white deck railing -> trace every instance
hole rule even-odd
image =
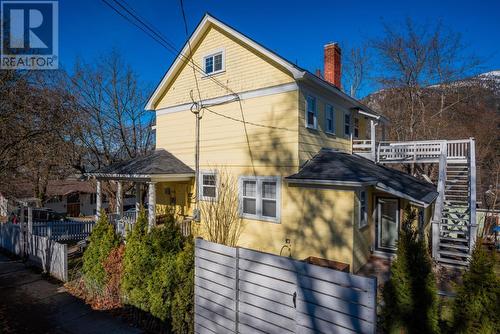
[[[405,141],[401,142],[389,141],[376,142],[373,146],[372,140],[353,140],[352,148],[354,153],[366,156],[371,154],[377,162],[391,163],[414,162],[438,163],[444,146],[442,145],[447,145],[447,160],[467,161],[469,153],[470,140],[439,140],[417,141]],[[372,152],[374,146],[376,151]]]

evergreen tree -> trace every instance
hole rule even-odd
[[[418,231],[413,227],[416,216],[416,211],[409,208],[405,211],[405,216],[400,233],[398,244],[397,257],[391,267],[391,277],[384,288],[383,293],[385,305],[383,311],[383,316],[385,331],[389,333],[398,332],[403,329],[408,333],[439,333],[437,289],[434,275],[432,271],[432,262],[427,250],[426,242],[423,238],[419,238]]]
[[[194,244],[192,240],[188,240],[185,244],[183,251],[178,254],[176,258],[176,270],[177,282],[172,303],[172,327],[175,333],[182,334],[189,334],[194,333]]]
[[[84,281],[87,288],[94,292],[98,292],[102,290],[107,282],[107,275],[104,267],[104,263],[113,249],[119,245],[119,239],[115,232],[114,226],[108,222],[107,216],[103,209],[91,233],[89,245],[85,251],[83,257],[83,267]]]
[[[127,235],[125,251],[123,259],[123,278],[121,284],[121,288],[125,302],[138,308],[145,311],[149,311],[149,297],[147,294],[147,281],[152,272],[152,262],[150,257],[151,253],[148,243],[148,236],[147,229],[148,223],[146,214],[144,208],[141,208],[139,212],[135,223],[132,229]]]
[[[469,266],[463,277],[463,284],[458,287],[457,295],[453,304],[453,333],[500,333],[500,278],[496,275],[494,268],[496,261],[496,252],[488,253],[483,247],[480,240],[478,240],[472,254]]]

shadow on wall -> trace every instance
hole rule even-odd
[[[298,127],[302,126],[301,122],[295,123],[290,127],[280,118],[275,117],[280,113],[273,110],[270,122],[271,127],[263,128],[255,132],[251,125],[247,125],[249,136],[250,147],[255,149],[248,156],[252,166],[256,166],[259,175],[259,166],[266,166],[261,175],[280,175],[282,179],[281,219],[280,227],[281,231],[277,232],[275,227],[252,229],[252,233],[256,233],[255,240],[272,244],[271,248],[274,253],[279,254],[282,247],[286,245],[287,238],[290,242],[291,254],[294,258],[301,259],[311,256],[327,258],[343,262],[351,263],[352,253],[352,227],[353,193],[348,191],[337,191],[323,187],[302,187],[289,185],[283,178],[297,172],[299,168],[299,151],[300,140]],[[275,224],[267,222],[255,221],[250,224]],[[270,240],[270,238],[278,238],[281,240]],[[269,233],[270,229],[276,233]]]

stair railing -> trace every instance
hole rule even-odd
[[[439,174],[437,190],[439,194],[435,204],[433,217],[432,222],[432,257],[437,260],[439,256],[440,228],[442,219],[445,196],[446,171],[447,163],[447,146],[446,142],[441,142],[441,149],[439,161]]]
[[[469,162],[469,185],[470,189],[469,202],[470,210],[469,243],[469,248],[472,253],[476,240],[477,235],[476,208],[476,170],[475,147],[475,139],[470,137],[469,142],[469,154],[468,158]]]

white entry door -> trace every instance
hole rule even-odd
[[[398,234],[399,230],[399,200],[391,198],[377,198],[377,227],[378,233],[377,237],[378,243],[378,248],[382,250],[394,251],[397,247]]]

